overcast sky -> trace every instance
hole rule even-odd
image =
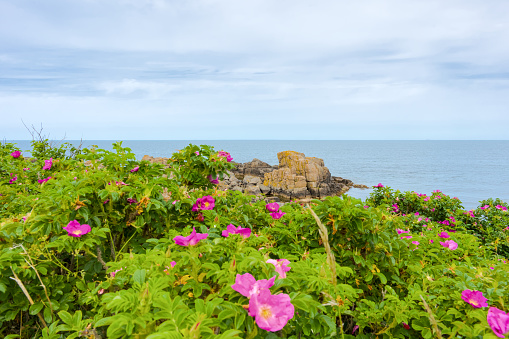
[[[499,0],[197,0],[0,0],[0,139],[31,139],[22,122],[40,126],[53,138],[123,140],[136,139],[420,139],[509,139],[509,0]]]

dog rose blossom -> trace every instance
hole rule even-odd
[[[247,298],[251,298],[255,295],[259,295],[260,292],[265,289],[267,290],[273,286],[275,280],[275,276],[267,280],[267,279],[256,280],[250,273],[246,273],[242,275],[238,274],[237,273],[235,283],[230,287]]]
[[[290,261],[286,259],[279,259],[273,260],[275,259],[270,259],[265,262],[268,263],[272,264],[275,266],[275,270],[279,275],[279,279],[286,278],[286,272],[290,271],[292,269],[291,268],[287,266],[290,264]]]
[[[173,239],[177,245],[184,246],[192,246],[196,245],[199,241],[207,238],[208,237],[208,233],[201,234],[196,232],[194,227],[193,226],[193,230],[190,235],[186,237],[182,236],[177,236],[173,238]]]
[[[509,334],[509,313],[505,313],[505,312],[495,307],[490,307],[488,311],[487,317],[487,321],[490,327],[496,335],[500,338],[505,338],[505,334]]]
[[[45,164],[42,169],[45,170],[50,170],[52,166],[52,158],[48,159],[50,160],[44,160]]]
[[[454,250],[458,248],[458,244],[455,242],[451,240],[448,240],[444,242],[440,242],[441,245],[451,250]]]
[[[91,227],[87,224],[83,224],[81,225],[77,220],[73,220],[68,223],[68,225],[63,227],[68,233],[69,236],[76,237],[80,237],[90,232],[91,231]]]
[[[463,300],[471,305],[475,308],[488,307],[487,300],[483,295],[482,292],[469,290],[467,289],[462,292],[461,296]]]
[[[234,224],[229,224],[227,227],[227,229],[222,231],[222,236],[224,237],[228,237],[230,233],[231,234],[240,234],[242,237],[247,238],[251,235],[252,230],[249,228],[243,228],[239,226],[238,228],[233,225]]]
[[[249,315],[255,317],[255,320],[258,326],[262,329],[273,332],[281,330],[294,315],[294,307],[291,303],[289,295],[283,293],[275,295],[272,295],[268,289],[262,289],[258,295],[253,295],[249,303]]]
[[[215,204],[215,199],[211,196],[205,196],[201,198],[198,198],[192,208],[192,211],[207,210],[211,210],[214,208]]]

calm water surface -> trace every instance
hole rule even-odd
[[[123,146],[130,147],[139,160],[144,154],[169,157],[173,152],[186,146],[190,143],[212,145],[215,149],[229,151],[236,162],[246,162],[256,158],[273,165],[278,163],[277,152],[288,150],[301,152],[308,156],[323,158],[332,175],[350,179],[356,183],[372,186],[380,182],[395,189],[429,194],[438,188],[446,194],[458,197],[468,209],[476,207],[479,201],[491,197],[509,201],[509,141],[280,141],[276,140],[230,141],[207,140],[179,141],[148,141],[128,140],[123,142]],[[101,148],[112,150],[111,145],[113,141],[92,140],[83,142],[84,146],[97,145]],[[372,190],[351,189],[348,194],[355,197],[365,199]],[[29,149],[29,141],[16,141],[21,149]],[[78,141],[67,141],[78,145]]]

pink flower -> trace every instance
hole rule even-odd
[[[226,157],[227,161],[227,162],[231,162],[232,161],[232,157],[231,157],[230,153],[222,151],[219,151],[218,154],[218,156],[222,157]]]
[[[494,270],[494,267],[490,267],[488,268]]]
[[[507,211],[508,210],[507,207],[500,205],[498,205],[494,206],[498,209],[500,209],[504,211]]]
[[[488,311],[487,317],[487,321],[490,327],[496,335],[500,338],[505,338],[505,334],[509,333],[509,314],[495,307],[490,307]]]
[[[50,160],[44,160],[45,164],[42,169],[45,170],[50,170],[52,166],[52,158],[48,159]]]
[[[420,216],[417,221],[418,222],[422,221],[423,220]]]
[[[53,177],[48,177],[44,179],[39,179],[38,182],[39,183],[41,184],[46,182]]]
[[[373,186],[373,188],[383,188],[384,186],[384,185],[380,183],[377,185]]]
[[[15,175],[9,180],[9,184],[13,184],[17,179],[17,175]],[[12,172],[11,175],[12,177]]]
[[[444,242],[440,242],[441,245],[451,250],[454,250],[458,248],[458,244],[452,240],[448,240]]]
[[[430,197],[427,197],[423,200],[425,201],[429,201],[430,199]]]
[[[198,156],[200,155],[199,151],[195,151],[194,153]]]
[[[353,327],[352,334],[354,334],[359,327],[360,326],[356,325]]]
[[[227,227],[227,229],[222,231],[222,236],[224,237],[228,237],[230,233],[231,234],[238,234],[245,238],[248,238],[251,234],[251,229],[249,228],[243,228],[239,226],[237,229],[233,224],[229,224]]]
[[[196,245],[199,241],[207,238],[208,234],[207,233],[203,234],[199,233],[196,233],[195,229],[193,226],[193,230],[190,235],[186,237],[182,236],[177,236],[173,238],[173,239],[177,245],[184,246],[192,246]]]
[[[262,290],[267,290],[273,286],[276,277],[275,276],[267,280],[267,279],[256,280],[250,273],[246,273],[242,275],[238,274],[237,273],[235,283],[231,287],[236,291],[248,298],[252,297],[259,294]]]
[[[403,322],[402,323],[404,328],[408,330],[410,329],[410,327],[407,323]]]
[[[487,203],[486,205],[485,205],[481,207],[479,208],[483,210],[484,210],[490,207]]]
[[[419,212],[415,212],[415,216],[419,216]]]
[[[402,239],[407,238],[405,239],[410,239],[413,237],[411,236],[404,236],[400,238]]]
[[[134,198],[127,198],[127,202],[131,205],[132,204],[136,204],[138,203],[136,199]]]
[[[166,268],[167,269],[163,270],[167,275],[170,275],[170,269],[171,269],[177,264],[176,261],[172,261],[170,264],[171,268],[167,266],[165,266]]]
[[[412,244],[417,245],[421,244],[417,241],[412,241]]]
[[[105,291],[106,290],[101,288],[98,292],[99,295],[102,295]]]
[[[274,220],[278,220],[279,219],[284,215],[287,213],[283,212],[279,211],[281,212],[274,212],[270,213],[270,214]]]
[[[409,230],[406,230],[406,231],[402,229],[396,229],[396,230],[398,234],[399,235],[405,233],[409,233]]]
[[[11,156],[14,158],[19,158],[21,156],[21,152],[19,151],[13,151],[15,152],[11,153]]]
[[[262,329],[273,332],[281,330],[294,315],[294,307],[291,303],[289,295],[283,293],[275,295],[272,295],[268,289],[262,289],[258,295],[253,295],[249,303],[249,315],[255,317],[255,320],[258,326]]]
[[[208,175],[207,177],[209,181],[213,184],[219,184],[219,178],[217,175],[215,179],[212,178],[212,175]]]
[[[30,168],[23,168],[23,172],[24,171],[30,170]]]
[[[439,237],[444,238],[448,238],[450,237],[448,233],[446,232],[441,232],[439,235]]]
[[[103,204],[107,204],[110,200],[111,199],[105,199],[107,200],[103,201]]]
[[[290,271],[292,269],[291,268],[287,266],[290,264],[290,261],[286,259],[279,259],[275,260],[273,259],[269,259],[265,262],[268,263],[273,264],[275,267],[275,271],[279,274],[279,278],[278,279],[286,278],[286,272]]]
[[[121,268],[118,270],[116,270],[110,273],[111,278],[112,277],[114,277],[117,275],[115,274],[119,272],[123,269]]]
[[[135,167],[129,171],[133,173],[138,171],[140,167],[138,166]]]
[[[280,207],[278,203],[277,202],[274,202],[266,204],[266,209],[270,212],[276,212],[278,211]]]
[[[215,199],[211,196],[205,196],[201,198],[198,198],[192,208],[192,211],[207,210],[211,210],[214,208],[215,204]]]
[[[488,307],[487,300],[483,295],[482,292],[469,290],[467,289],[462,292],[461,296],[463,300],[471,305],[475,308]]]
[[[435,241],[432,239],[430,239],[430,243],[433,243]]]
[[[70,221],[67,225],[63,227],[68,233],[69,236],[76,237],[80,237],[85,234],[89,233],[91,231],[91,227],[87,224],[80,225],[80,223],[76,220],[72,220],[74,221]]]

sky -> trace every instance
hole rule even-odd
[[[509,134],[509,0],[499,0],[203,0],[0,0],[0,140],[32,139],[25,126],[43,127],[43,133],[53,139],[118,140],[230,140],[247,139],[328,140],[508,140]]]

